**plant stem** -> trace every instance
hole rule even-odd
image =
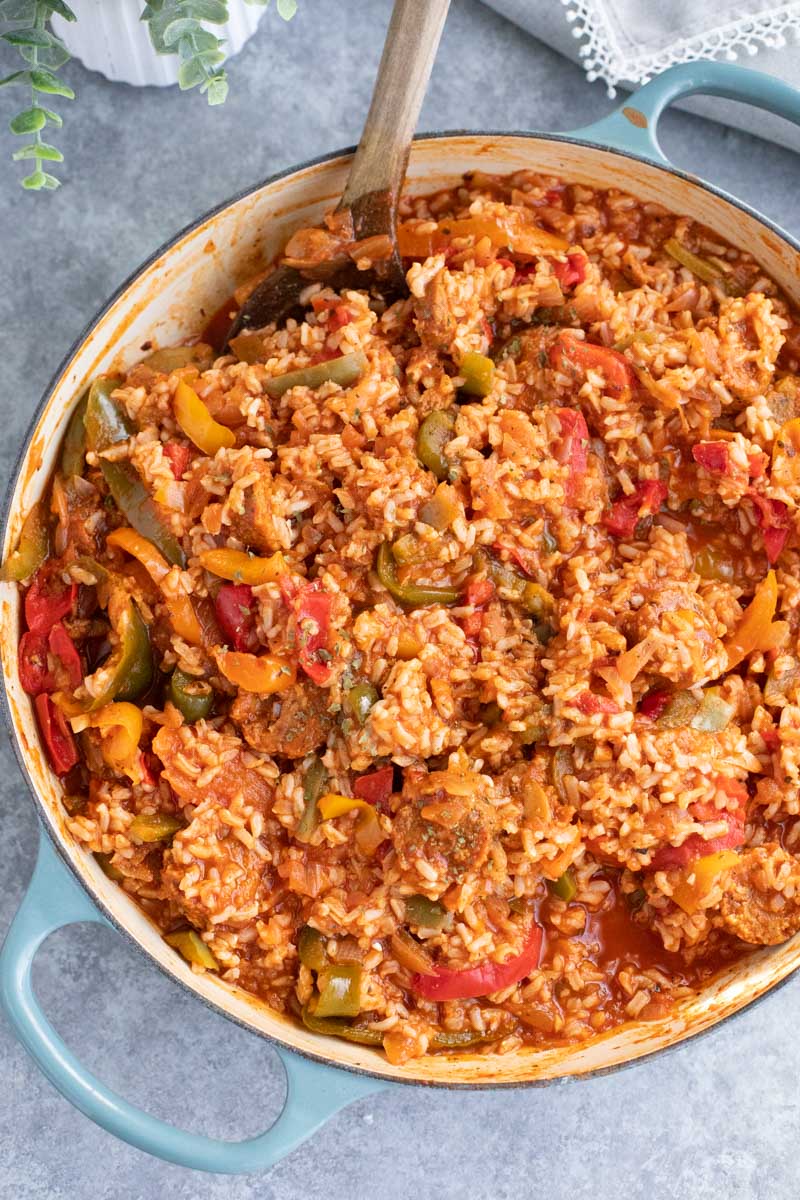
[[[43,5],[37,1],[34,27],[39,31],[45,31],[47,13]],[[38,101],[36,88],[31,86],[31,106],[37,109],[41,107]],[[34,70],[39,66],[38,57],[39,51],[38,47],[34,46],[31,66]],[[35,157],[35,174],[43,171],[41,157]],[[39,146],[42,142],[41,129],[36,129],[35,134],[35,143]]]

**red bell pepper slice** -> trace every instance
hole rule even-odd
[[[568,288],[580,284],[585,281],[587,260],[584,254],[577,253],[567,255],[566,261],[561,261],[550,259],[551,265],[561,288]]]
[[[34,696],[54,690],[54,681],[49,669],[47,654],[48,650],[46,635],[28,631],[22,637],[19,644],[18,661],[19,682],[27,694]]]
[[[609,531],[617,537],[632,537],[640,518],[656,513],[668,495],[668,487],[659,481],[649,480],[639,484],[633,493],[614,502],[609,513],[604,516],[603,523]]]
[[[692,456],[695,462],[709,471],[730,475],[730,458],[729,447],[723,442],[702,442],[692,446]]]
[[[371,804],[380,810],[385,810],[393,789],[393,780],[394,772],[393,767],[389,765],[378,770],[358,777],[353,783],[353,792],[354,796]]]
[[[557,455],[559,462],[568,465],[569,471],[565,487],[565,497],[568,504],[576,500],[579,487],[587,468],[589,436],[585,418],[579,410],[570,408],[557,409],[560,423],[562,440]]]
[[[621,711],[617,703],[611,698],[597,695],[588,690],[579,695],[576,701],[577,708],[585,715],[606,714],[616,714]]]
[[[20,640],[18,664],[20,683],[27,693],[34,696],[60,689],[74,691],[80,684],[83,677],[82,665],[78,651],[63,625],[59,622],[51,628],[49,634],[26,632]]]
[[[167,442],[164,446],[164,453],[168,460],[173,474],[176,480],[181,480],[188,467],[191,457],[191,450],[187,445],[176,442]]]
[[[763,533],[764,544],[769,562],[772,566],[777,561],[784,548],[790,530],[791,522],[788,506],[785,502],[762,496],[754,491],[750,491],[750,498],[757,510],[758,520]]]
[[[504,990],[530,975],[539,965],[543,939],[541,926],[533,923],[527,934],[525,944],[519,955],[503,963],[498,963],[488,959],[472,967],[461,970],[437,968],[434,974],[426,975],[418,973],[412,976],[411,987],[418,994],[429,1000],[441,1001],[480,997]]]
[[[631,366],[623,354],[610,348],[587,342],[567,334],[561,334],[552,346],[549,352],[550,363],[556,369],[584,373],[590,370],[602,373],[605,378],[605,393],[613,397],[619,397],[624,391],[633,389],[635,378]]]
[[[72,733],[62,712],[47,694],[40,694],[33,700],[41,733],[52,768],[57,775],[65,775],[78,761],[78,753]]]
[[[218,622],[223,632],[236,651],[252,653],[258,648],[258,639],[255,626],[256,603],[252,588],[243,584],[224,584],[218,591],[215,601],[215,609]]]
[[[329,649],[332,597],[318,588],[315,583],[301,588],[295,603],[295,630],[299,664],[312,681],[320,685],[328,683],[332,674]]]
[[[45,564],[37,573],[25,597],[24,606],[25,618],[28,629],[33,633],[48,634],[53,625],[71,612],[76,600],[78,589],[77,584],[64,584],[51,564]]]
[[[650,864],[645,869],[649,871],[668,870],[686,866],[698,858],[717,851],[740,848],[745,842],[745,820],[748,795],[746,787],[739,781],[725,777],[717,777],[716,786],[738,802],[735,812],[720,812],[714,805],[694,804],[689,809],[695,819],[707,823],[725,820],[728,827],[726,834],[706,840],[699,834],[691,834],[677,847],[667,845],[656,851]]]

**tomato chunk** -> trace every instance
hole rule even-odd
[[[653,690],[644,696],[639,706],[639,712],[644,716],[655,721],[661,715],[669,702],[671,694],[668,690]]]
[[[318,589],[316,583],[301,587],[295,603],[295,626],[299,664],[312,681],[321,686],[329,682],[331,675],[329,643],[332,599],[330,595]]]
[[[33,700],[40,730],[51,765],[56,774],[64,775],[78,762],[78,755],[74,738],[64,715],[47,694],[40,694]]]
[[[77,596],[77,584],[64,584],[51,564],[46,564],[37,573],[26,595],[24,605],[25,618],[28,629],[33,633],[48,634],[53,625],[71,612]]]
[[[765,497],[751,490],[750,497],[756,509],[759,522],[763,535],[764,544],[769,563],[773,565],[779,558],[785,546],[790,531],[791,521],[788,506],[785,502]]]
[[[503,963],[487,960],[463,970],[453,970],[438,967],[433,974],[414,974],[411,983],[412,989],[418,994],[430,1000],[442,1001],[486,996],[512,986],[528,976],[538,967],[542,946],[542,928],[534,923],[528,932],[523,950],[515,957]]]
[[[716,851],[736,849],[744,845],[746,807],[748,795],[746,787],[739,781],[721,776],[716,779],[717,788],[738,802],[735,811],[720,812],[714,805],[692,804],[690,811],[695,819],[705,823],[714,823],[724,820],[727,824],[727,832],[711,839],[705,839],[699,834],[691,834],[677,847],[667,845],[656,851],[650,864],[646,869],[650,871],[667,870],[686,866],[698,858]]]
[[[587,468],[589,436],[585,418],[580,410],[569,408],[560,408],[558,412],[561,429],[562,441],[558,453],[558,460],[569,468],[565,489],[566,503],[572,503],[576,500],[580,485]]]
[[[589,691],[585,691],[577,698],[576,705],[580,711],[586,715],[592,715],[600,713],[609,714],[615,714],[621,711],[617,703],[611,698],[598,695]]]
[[[173,474],[176,480],[181,480],[188,467],[191,457],[191,451],[188,445],[177,442],[167,442],[164,446],[164,453],[168,460]]]
[[[549,260],[561,288],[568,288],[579,284],[585,281],[587,260],[584,254],[577,253],[567,255],[566,261]]]
[[[731,469],[729,447],[723,442],[702,442],[692,446],[692,456],[695,462],[710,471],[728,475]]]
[[[561,334],[551,348],[549,357],[551,365],[561,371],[583,374],[590,370],[600,372],[605,378],[605,393],[616,398],[634,387],[635,380],[634,373],[627,359],[621,353],[610,348],[587,342],[568,334]]]
[[[393,789],[394,768],[390,765],[370,773],[360,776],[353,782],[353,794],[358,798],[366,801],[381,810],[385,810]]]
[[[667,496],[668,490],[666,485],[658,481],[648,480],[639,484],[633,493],[614,502],[610,511],[603,519],[607,529],[616,536],[629,537],[634,534],[636,526],[641,518],[656,513]]]
[[[77,648],[61,622],[52,627],[48,639],[49,651],[55,660],[54,671],[57,686],[73,691],[81,684],[83,676],[82,664]]]
[[[218,591],[215,602],[215,608],[217,619],[224,633],[236,651],[253,653],[259,646],[255,625],[256,619],[256,603],[252,588],[243,584],[224,584]]]
[[[475,607],[480,607],[485,605],[490,602],[495,593],[495,588],[493,583],[487,579],[471,580],[467,585],[465,592],[465,604]]]

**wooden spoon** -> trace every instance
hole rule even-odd
[[[363,132],[350,168],[348,180],[336,214],[350,213],[355,241],[382,236],[385,257],[372,261],[369,270],[359,270],[353,260],[340,258],[304,270],[282,264],[255,288],[238,313],[228,333],[226,342],[243,330],[262,328],[282,321],[300,307],[299,297],[312,281],[321,281],[338,290],[344,287],[372,290],[390,301],[405,292],[406,284],[396,240],[397,206],[406,171],[412,139],[449,6],[449,0],[396,0]]]

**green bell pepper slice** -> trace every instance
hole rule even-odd
[[[421,894],[415,894],[405,898],[405,911],[406,919],[412,924],[424,929],[441,930],[448,927],[452,922],[452,914],[447,911],[442,904]]]
[[[208,716],[213,706],[214,694],[212,687],[208,682],[190,675],[176,668],[171,677],[168,692],[168,697],[187,723],[191,724]]]
[[[35,573],[47,557],[49,546],[49,534],[45,501],[39,500],[33,506],[23,522],[17,547],[8,557],[0,569],[0,580],[8,582],[20,582],[29,578]]]
[[[86,448],[86,440],[85,417],[88,405],[89,393],[87,392],[79,401],[69,421],[62,445],[60,464],[61,471],[68,478],[82,474],[84,465]]]
[[[318,820],[317,803],[323,792],[327,777],[327,771],[319,758],[315,756],[306,771],[303,787],[304,810],[297,828],[296,836],[302,840],[308,838],[316,826]]]
[[[186,566],[186,558],[178,540],[166,526],[156,503],[150,495],[135,468],[128,462],[114,462],[100,460],[101,470],[112,497],[130,525],[145,538],[153,543],[167,561],[182,568]]]
[[[135,817],[128,829],[128,834],[138,841],[149,843],[171,840],[175,833],[184,827],[184,823],[172,815],[163,813],[155,813],[153,814],[141,814]]]
[[[119,377],[107,377],[95,380],[91,385],[86,400],[84,423],[86,447],[98,453],[113,445],[126,440],[137,430],[127,416],[112,398],[112,393],[123,384]]]
[[[313,390],[328,382],[333,382],[343,388],[353,386],[361,378],[367,367],[367,361],[365,355],[359,351],[284,374],[265,381],[264,390],[273,398],[279,398],[286,392],[294,387],[303,386]]]
[[[317,984],[320,993],[313,1004],[313,1015],[320,1018],[335,1017],[356,1017],[360,1010],[360,992],[363,969],[359,963],[335,963],[324,968],[318,973]]]
[[[370,682],[362,681],[349,688],[345,695],[345,707],[359,725],[363,727],[372,708],[379,698],[376,688]]]
[[[427,415],[419,428],[416,446],[417,457],[420,463],[432,472],[440,482],[445,481],[450,477],[451,465],[444,454],[444,447],[453,439],[456,419],[453,412],[437,409]]]
[[[395,561],[390,543],[384,542],[378,550],[376,569],[379,580],[390,594],[400,603],[410,608],[416,608],[439,604],[444,605],[454,605],[459,601],[461,594],[460,590],[452,587],[410,583],[402,585],[397,578]]]
[[[546,880],[547,887],[551,894],[565,902],[570,902],[577,893],[577,884],[574,872],[572,868],[568,868],[556,880]]]

